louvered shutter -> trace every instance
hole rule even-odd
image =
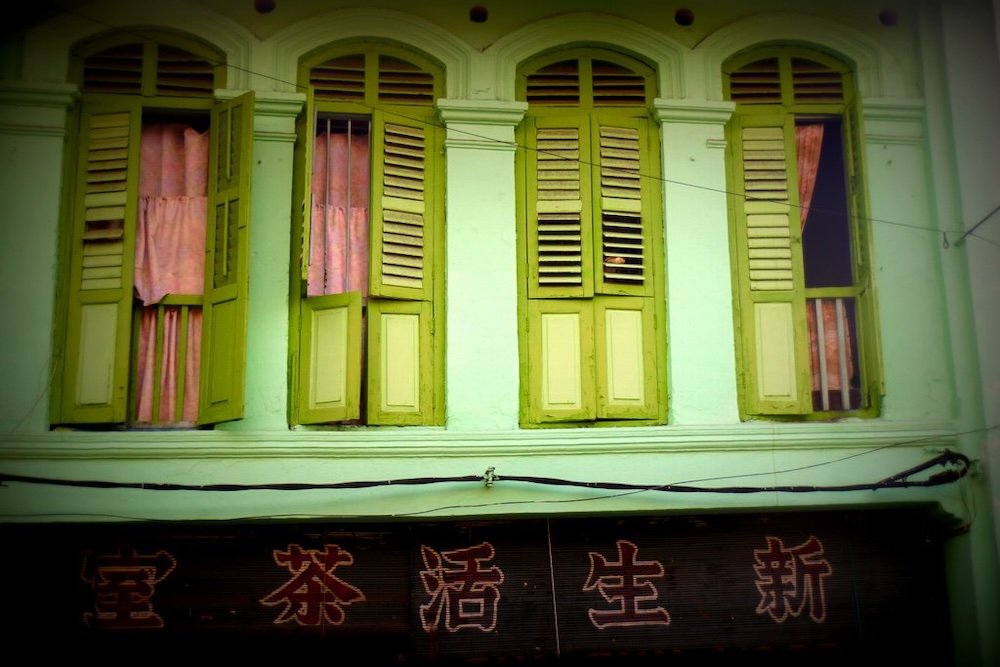
[[[127,409],[134,259],[141,122],[141,99],[125,99],[118,101],[84,105],[82,110],[72,226],[73,253],[70,271],[65,361],[63,376],[61,423],[117,423],[126,421]]]
[[[803,414],[811,411],[809,364],[799,221],[794,148],[794,129],[791,116],[776,113],[735,116],[733,125],[734,169],[736,185],[746,193],[736,204],[737,269],[739,277],[745,387],[748,411],[753,414]]]
[[[434,185],[434,125],[431,119],[421,122],[395,115],[376,112],[373,116],[372,187],[372,213],[370,277],[370,294],[376,296],[429,301],[433,292],[432,275],[434,241],[433,236],[435,209],[432,196]]]
[[[416,425],[433,423],[435,412],[432,395],[434,359],[433,326],[433,269],[434,231],[438,212],[433,194],[437,177],[436,128],[432,118],[414,119],[377,111],[373,116],[371,249],[367,347],[368,397],[368,424]]]
[[[529,298],[589,297],[593,295],[592,183],[590,122],[587,116],[569,117],[539,117],[526,119],[526,151],[528,290]]]
[[[595,188],[594,209],[599,212],[593,219],[597,261],[595,292],[607,294],[652,295],[654,287],[648,278],[652,261],[650,246],[654,212],[659,210],[655,197],[656,190],[651,175],[657,173],[653,168],[654,159],[649,148],[647,121],[642,118],[627,119],[617,118],[599,118],[594,129],[594,161],[597,165],[599,188]]]
[[[254,106],[254,94],[248,93],[235,99],[216,105],[212,112],[207,238],[206,243],[206,277],[203,321],[199,423],[212,423],[240,418],[243,414],[246,349],[250,200]]]

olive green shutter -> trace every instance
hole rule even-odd
[[[593,246],[591,204],[592,167],[590,157],[590,124],[587,116],[566,117],[530,117],[526,119],[526,166],[528,281],[528,298],[590,297],[593,293]]]
[[[243,414],[246,349],[250,199],[254,106],[253,93],[216,105],[212,110],[208,216],[205,272],[206,276],[203,321],[199,423],[212,423],[240,418]]]
[[[874,282],[873,255],[871,251],[871,228],[867,202],[867,191],[864,175],[864,146],[860,114],[856,105],[849,104],[845,116],[847,135],[845,145],[849,156],[847,162],[852,238],[854,242],[854,282],[860,289],[856,310],[862,378],[867,394],[863,399],[863,408],[877,404],[881,395],[885,392],[883,370],[881,360],[881,340],[877,317],[877,302]]]
[[[592,299],[529,299],[528,303],[529,405],[528,420],[533,423],[592,420],[596,418],[594,329],[594,309]]]
[[[745,397],[749,414],[803,414],[811,411],[811,389],[801,250],[801,236],[796,173],[794,126],[791,116],[775,112],[735,115],[733,124],[734,170],[736,186],[746,193],[736,203],[735,231],[742,335]]]
[[[305,424],[357,420],[360,415],[362,308],[360,291],[307,298],[301,300],[301,320],[299,332],[299,353],[301,362],[299,366],[298,399],[299,422]]]
[[[565,117],[536,117],[526,119],[526,164],[528,286],[529,422],[544,422],[604,419],[650,419],[658,417],[658,342],[655,334],[651,244],[653,226],[659,211],[656,182],[642,175],[658,173],[645,119],[580,115]]]
[[[141,99],[86,104],[82,107],[75,196],[72,217],[72,256],[69,283],[65,363],[63,375],[61,423],[114,423],[126,421],[127,410],[134,259],[141,125]]]
[[[375,296],[428,301],[432,296],[433,236],[436,212],[433,199],[434,125],[431,119],[421,122],[393,114],[375,112],[372,121],[372,165],[370,293]]]
[[[419,119],[376,111],[372,119],[372,162],[370,294],[367,319],[367,364],[368,386],[367,421],[371,424],[417,425],[434,423],[433,388],[434,375],[433,308],[434,288],[433,279],[435,232],[439,213],[434,195],[438,144],[433,118]]]
[[[603,419],[652,419],[658,416],[658,375],[660,343],[655,328],[652,268],[654,264],[652,234],[660,210],[658,181],[651,176],[659,174],[658,157],[652,146],[647,119],[600,116],[594,126],[593,161],[596,165],[594,203],[595,273],[595,292],[606,296],[595,298],[594,332],[596,359],[597,417]]]

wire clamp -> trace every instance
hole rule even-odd
[[[491,488],[496,480],[497,480],[497,476],[495,474],[495,467],[491,466],[487,468],[483,476],[483,481],[486,488]]]

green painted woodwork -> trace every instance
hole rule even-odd
[[[68,288],[68,312],[61,394],[62,400],[56,423],[109,423],[125,421],[127,412],[135,228],[139,167],[139,140],[141,129],[141,105],[138,99],[122,98],[85,104],[81,111],[75,191],[71,220],[72,254]]]
[[[794,158],[794,119],[780,110],[768,112],[733,117],[731,165],[737,187],[748,195],[734,202],[735,270],[738,281],[744,367],[744,393],[748,411],[754,414],[806,414],[811,412],[811,390],[799,219],[796,165]]]
[[[436,66],[424,58],[387,44],[347,44],[302,61],[300,79],[311,82],[306,107],[296,124],[295,174],[293,184],[293,276],[290,301],[290,340],[299,344],[290,357],[290,419],[293,424],[324,424],[359,419],[358,400],[332,410],[315,408],[316,369],[328,367],[333,355],[315,338],[308,337],[323,306],[312,301],[328,297],[306,297],[310,219],[310,175],[317,114],[370,118],[369,291],[363,313],[345,320],[354,330],[341,334],[360,341],[358,352],[348,351],[345,382],[354,383],[346,392],[366,397],[363,421],[368,424],[425,425],[443,422],[444,283],[443,278],[443,133],[427,107],[389,104],[386,98],[397,94],[389,70],[413,67],[429,91],[441,92],[442,77]]]
[[[354,420],[359,418],[362,354],[362,301],[359,291],[302,299],[302,325],[299,330],[299,348],[303,362],[298,373],[299,419],[300,423],[317,423]]]
[[[368,422],[374,424],[409,425],[426,425],[434,423],[432,359],[432,305],[425,301],[385,300],[371,300],[368,306]]]
[[[627,57],[580,48],[548,55],[530,62],[519,75],[520,94],[542,103],[532,104],[517,133],[527,149],[517,162],[523,199],[520,233],[526,268],[522,271],[521,302],[526,321],[521,330],[522,378],[528,394],[522,401],[523,426],[562,422],[655,423],[665,419],[665,333],[656,324],[662,321],[662,191],[659,180],[648,176],[660,173],[658,133],[652,131],[647,109],[625,94],[612,99],[594,71],[604,67],[621,68],[629,85],[638,85],[639,97],[652,95],[651,70]]]
[[[410,119],[401,115],[376,110],[372,117],[370,236],[371,248],[369,285],[372,297],[430,300],[433,292],[434,202],[435,182],[433,169],[427,167],[435,161],[432,151],[436,142],[427,140],[427,135],[434,136],[433,118]]]
[[[198,420],[202,425],[240,418],[243,414],[246,349],[250,200],[250,176],[252,164],[253,120],[254,97],[252,92],[216,105],[212,112],[208,215],[206,246],[205,291],[203,314],[200,403]]]
[[[597,397],[597,419],[655,419],[659,417],[660,385],[657,370],[658,360],[654,309],[655,303],[653,298],[600,296],[594,299],[595,315],[593,319],[596,361],[595,366]]]
[[[845,65],[830,56],[799,47],[784,46],[759,49],[730,59],[724,69],[728,93],[737,104],[729,126],[729,169],[732,188],[745,196],[730,198],[734,277],[737,300],[737,354],[741,368],[741,409],[744,415],[795,415],[823,419],[846,414],[868,416],[877,414],[878,397],[884,392],[879,351],[880,347],[871,264],[870,235],[859,116],[853,93],[853,78]],[[805,288],[795,142],[796,117],[841,118],[851,240],[852,285],[844,287]],[[841,297],[855,302],[862,392],[860,409],[813,411],[806,299]]]

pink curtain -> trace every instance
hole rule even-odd
[[[359,291],[366,300],[368,292],[367,285],[368,264],[369,148],[367,135],[355,135],[323,131],[316,137],[311,188],[312,200],[312,212],[309,248],[309,265],[307,295],[314,296]]]
[[[157,304],[167,295],[201,295],[203,291],[207,203],[207,187],[209,136],[183,124],[171,123],[144,126],[141,140],[140,195],[136,242],[135,291],[142,303],[137,364],[137,422],[151,422],[153,418],[153,400]],[[182,421],[194,423],[197,418],[201,333],[201,308],[193,306],[189,311],[185,368],[179,370],[181,306],[164,307],[163,338],[160,381],[159,422],[176,422],[178,374],[184,372]]]
[[[842,386],[850,386],[850,381],[854,374],[854,361],[852,353],[852,334],[845,307],[842,319],[844,335],[843,345],[845,349],[847,374],[847,378],[841,378],[839,363],[840,344],[837,335],[837,323],[835,299],[824,299],[821,307],[824,331],[822,347],[826,362],[827,388],[832,391],[839,391]],[[814,301],[807,299],[806,306],[810,345],[810,363],[813,391],[821,390],[818,331]]]
[[[800,212],[801,228],[804,230],[814,190],[819,164],[819,160],[823,137],[824,128],[822,124],[795,125]]]
[[[845,310],[842,323],[845,333],[844,344],[846,348],[848,378],[841,378],[839,364],[839,345],[837,337],[836,305],[834,299],[824,299],[821,307],[824,330],[824,339],[821,346],[819,342],[815,308],[811,300],[807,300],[807,312],[810,346],[810,357],[814,391],[820,390],[820,348],[822,347],[826,362],[827,388],[836,391],[842,387],[842,382],[848,384],[854,373],[851,352],[851,332]],[[819,122],[814,124],[796,125],[795,129],[801,230],[805,230],[817,178],[825,126]]]

